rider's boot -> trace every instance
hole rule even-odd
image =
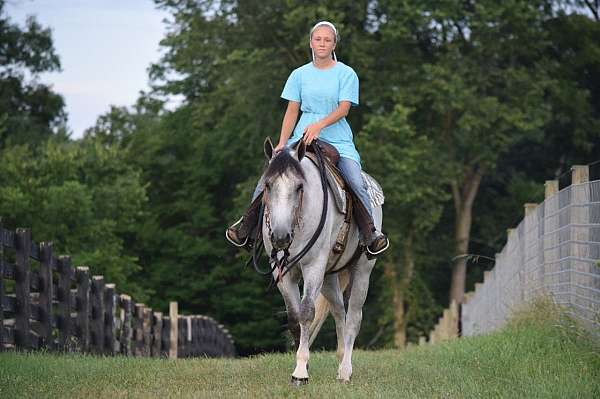
[[[356,220],[362,235],[366,248],[368,258],[375,258],[389,248],[389,238],[375,227],[373,219],[366,208],[359,199],[354,202]]]
[[[225,235],[227,240],[234,245],[238,247],[243,247],[248,250],[251,250],[254,243],[254,236],[253,232],[256,228],[258,223],[261,202],[262,200],[262,195],[258,195],[248,208],[244,216],[227,229]]]

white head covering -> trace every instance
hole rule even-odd
[[[309,38],[309,42],[312,38],[312,34],[318,27],[322,26],[326,26],[332,29],[335,35],[335,39],[336,45],[339,41],[339,36],[337,30],[333,24],[331,22],[327,21],[320,21],[315,24],[310,31]],[[333,52],[333,58],[337,63],[337,58],[334,50]],[[314,63],[315,58],[314,53],[314,49],[313,51],[311,47],[313,61]]]

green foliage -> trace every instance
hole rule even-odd
[[[410,86],[403,88],[403,92],[412,92],[404,101],[415,108],[415,121],[418,132],[428,132],[436,143],[440,144],[440,155],[447,162],[446,167],[455,171],[457,180],[462,183],[465,167],[489,170],[495,167],[498,157],[525,139],[538,140],[542,137],[541,128],[549,116],[549,107],[543,96],[551,82],[547,64],[541,56],[549,46],[548,34],[543,28],[543,21],[550,17],[534,2],[512,1],[508,2],[479,2],[476,6],[460,5],[456,2],[423,2],[390,4],[384,7],[397,24],[402,24],[409,29],[393,34],[413,49],[421,62],[416,71],[408,74],[404,81]]]
[[[50,87],[37,81],[37,76],[42,72],[55,71],[60,69],[60,63],[54,49],[49,28],[44,28],[33,18],[28,18],[24,29],[12,23],[5,13],[4,6],[6,1],[0,0],[0,148],[5,147],[7,142],[18,143],[38,143],[56,132],[59,128],[63,128],[66,121],[63,98],[52,91]]]
[[[35,241],[52,241],[56,252],[72,255],[74,265],[90,265],[92,273],[104,275],[107,281],[116,283],[120,290],[134,295],[137,300],[143,300],[147,295],[138,281],[130,279],[139,269],[136,255],[127,248],[136,235],[138,224],[144,215],[143,208],[147,200],[145,191],[138,172],[127,165],[122,153],[116,146],[106,146],[92,139],[78,142],[64,142],[49,140],[34,150],[27,145],[15,146],[2,151],[0,167],[0,210],[5,228],[31,227]]]
[[[387,262],[384,267],[394,269],[380,278],[384,279],[382,289],[379,293],[383,302],[393,303],[394,289],[404,296],[405,323],[410,326],[408,337],[414,342],[428,331],[437,309],[427,296],[428,290],[421,279],[421,295],[411,295],[412,287],[418,286],[412,280],[412,276],[421,272],[423,259],[418,256],[421,248],[426,246],[427,234],[438,222],[447,196],[444,190],[449,177],[436,153],[436,147],[433,141],[425,134],[418,135],[408,116],[413,110],[405,107],[399,102],[392,111],[383,115],[373,116],[366,125],[357,141],[367,170],[378,178],[386,197],[384,208],[384,229],[394,244],[382,262]],[[394,307],[382,306],[377,323],[381,326],[392,325],[395,315]],[[381,340],[386,346],[394,342],[389,331]],[[412,258],[416,263],[413,272],[407,258]],[[408,239],[413,244],[409,246],[404,245]]]
[[[443,190],[447,177],[444,176],[443,167],[436,156],[434,143],[426,134],[419,135],[409,121],[410,110],[398,103],[390,113],[372,117],[361,133],[357,141],[366,160],[365,167],[377,177],[384,190],[386,198],[385,211],[394,217],[389,224],[390,231],[399,238],[403,235],[410,233],[414,235],[426,233],[437,223],[440,215],[442,204],[447,198]]]

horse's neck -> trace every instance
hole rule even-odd
[[[320,172],[318,168],[313,162],[306,158],[304,158],[301,163],[306,179],[304,186],[305,196],[302,212],[303,219],[316,220],[317,225],[321,217],[323,205],[323,189]],[[326,223],[337,222],[341,222],[337,219],[343,218],[343,215],[339,212],[335,206],[334,199],[328,184],[327,180],[324,181],[327,188],[328,201],[327,210],[327,218]]]

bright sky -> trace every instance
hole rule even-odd
[[[53,86],[54,90],[64,96],[69,119],[68,123],[74,138],[80,137],[85,129],[94,125],[98,116],[108,111],[110,105],[125,106],[134,105],[140,90],[148,90],[148,77],[147,68],[160,57],[158,44],[165,34],[165,26],[162,20],[168,16],[164,11],[157,10],[152,0],[6,0],[6,10],[12,21],[22,25],[28,15],[34,15],[43,26],[51,28],[55,49],[61,61],[62,72],[42,74],[39,80]]]

